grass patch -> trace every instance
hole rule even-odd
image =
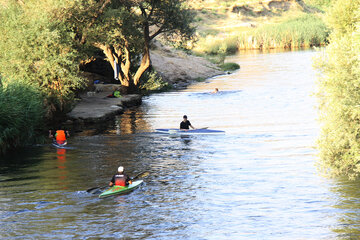
[[[199,82],[203,82],[207,79],[203,77],[199,77],[195,79],[194,80],[194,81]]]
[[[220,67],[222,71],[234,71],[240,69],[240,65],[236,63],[228,62],[230,63],[225,63],[220,65],[219,67]]]
[[[198,43],[196,48],[194,50],[195,53],[202,54],[212,55],[223,54],[233,54],[237,52],[238,48],[238,41],[236,36],[225,38],[226,39],[216,36],[218,35],[209,35],[204,38],[201,38]]]

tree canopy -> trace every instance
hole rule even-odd
[[[140,79],[143,74],[151,65],[150,52],[150,42],[160,34],[169,41],[185,41],[191,38],[195,28],[191,27],[193,16],[185,6],[183,1],[168,0],[164,1],[154,0],[138,1],[140,0],[120,0],[116,1],[106,0],[99,1],[89,0],[79,0],[60,11],[58,18],[75,33],[76,39],[85,49],[91,49],[91,46],[102,50],[114,70],[116,66],[114,63],[118,63],[120,70],[119,78],[122,85],[127,87],[132,90],[138,88]]]
[[[73,34],[64,28],[60,28],[56,19],[51,18],[53,9],[61,6],[60,2],[56,5],[54,1],[47,0],[43,1],[37,1],[29,0],[25,2],[9,1],[6,5],[1,6],[0,17],[0,56],[0,75],[9,81],[23,82],[34,85],[40,90],[47,100],[51,102],[53,107],[62,110],[64,103],[73,97],[73,91],[83,86],[84,82],[79,76],[78,63],[80,58],[78,51],[74,44],[73,38]],[[45,7],[52,4],[52,7]]]

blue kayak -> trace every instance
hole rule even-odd
[[[225,134],[225,131],[208,129],[200,129],[182,130],[174,128],[169,128],[171,129],[156,129],[156,130],[158,133],[169,134],[188,135],[199,134]]]

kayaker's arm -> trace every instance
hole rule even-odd
[[[189,126],[193,129],[197,129],[191,125],[191,124]]]
[[[51,130],[49,130],[49,138],[53,138],[54,137]]]
[[[109,183],[109,186],[112,187],[115,183],[115,175],[114,175]]]

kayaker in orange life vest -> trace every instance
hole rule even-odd
[[[118,173],[113,176],[109,184],[110,187],[114,186],[112,185],[119,186],[126,186],[132,183],[130,177],[125,174],[124,173],[124,167],[120,166],[118,169]]]
[[[67,140],[66,137],[70,137],[70,135],[68,131],[61,130],[57,130],[53,136],[51,129],[50,131],[49,129],[49,138],[54,138],[54,140],[55,140],[57,144],[61,145],[65,145],[67,144]]]

